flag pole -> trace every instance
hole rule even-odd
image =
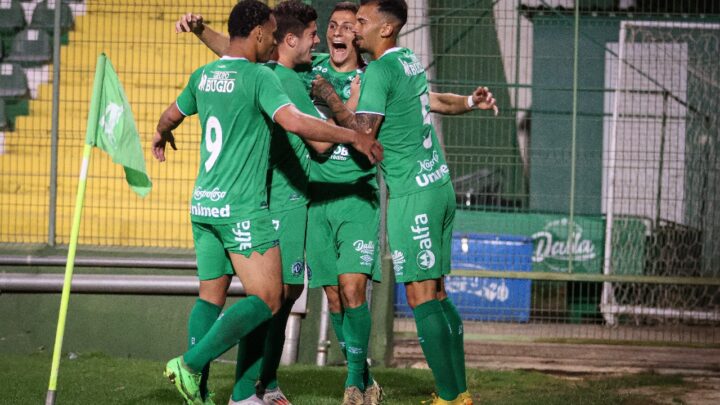
[[[49,383],[45,405],[55,405],[57,383],[66,319],[71,287],[74,264],[85,194],[88,170],[91,158],[92,149],[95,144],[95,138],[98,122],[100,98],[102,94],[102,88],[106,57],[104,53],[98,57],[86,133],[86,141],[84,147],[77,191],[68,253],[58,319]]]

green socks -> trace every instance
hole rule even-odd
[[[450,345],[451,357],[456,379],[456,384],[460,393],[467,391],[464,345],[464,335],[462,319],[456,307],[448,297],[440,302],[451,329],[451,343]]]
[[[452,359],[452,344],[450,326],[444,314],[442,304],[437,300],[431,300],[417,306],[413,309],[417,328],[418,338],[426,359],[434,377],[437,391],[440,398],[449,401],[454,400],[460,393],[456,380]]]
[[[346,354],[348,365],[348,375],[346,380],[345,387],[354,386],[358,387],[363,392],[365,388],[365,376],[367,365],[367,351],[369,343],[371,324],[371,316],[366,302],[355,308],[345,308],[342,329],[343,334],[346,340]]]
[[[343,355],[343,357],[347,358],[346,349],[346,345],[345,338],[343,332],[343,324],[344,316],[342,312],[337,313],[329,312],[331,323],[336,336],[339,343],[340,349]]]
[[[266,349],[266,337],[273,318],[269,321],[266,321],[241,340],[238,344],[235,378],[235,383],[233,387],[232,398],[233,401],[241,401],[255,394],[256,392],[255,385],[258,379],[263,362],[263,353]]]
[[[260,380],[264,387],[268,389],[274,389],[278,387],[277,378],[277,370],[279,366],[284,347],[286,327],[295,300],[286,300],[281,308],[271,320],[265,344]]]
[[[190,370],[197,372],[202,370],[208,363],[221,355],[232,347],[261,324],[272,317],[272,313],[269,307],[257,296],[250,296],[234,304],[217,319],[206,335],[183,355],[183,360]]]
[[[190,313],[188,324],[188,348],[192,347],[203,338],[210,329],[222,311],[222,307],[216,305],[202,299],[198,298]],[[204,399],[207,394],[207,382],[209,374],[209,369],[210,365],[206,364],[202,371],[202,377],[200,385],[201,391],[201,395]]]

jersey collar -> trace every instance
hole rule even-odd
[[[402,47],[393,47],[391,48],[386,50],[378,59],[379,59],[390,53],[398,51],[402,49]]]
[[[248,59],[244,57],[233,57],[226,55],[224,55],[219,59],[224,60],[231,60],[229,61],[236,60],[243,60],[247,61]]]

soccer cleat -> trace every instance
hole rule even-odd
[[[182,355],[169,361],[166,365],[164,374],[175,386],[185,401],[187,405],[204,405],[204,402],[201,396],[200,387],[201,373],[193,373],[183,365]]]
[[[354,386],[350,386],[345,389],[344,397],[343,400],[342,405],[364,405],[364,398],[363,393],[358,387]]]
[[[203,402],[203,405],[216,405],[214,401],[215,393],[211,391],[208,391],[206,395],[206,397]]]
[[[285,396],[279,387],[273,389],[265,390],[262,399],[266,405],[292,405],[291,403]]]
[[[464,405],[474,405],[472,395],[468,392],[470,391],[465,391],[459,395],[458,399],[462,400],[461,404]]]
[[[448,401],[441,398],[434,393],[433,392],[430,400],[426,400],[421,402],[422,404],[435,405],[461,405],[472,404],[472,400],[470,397],[470,402],[464,402],[467,400],[463,396],[465,393],[458,395],[458,397],[451,401]]]
[[[363,405],[379,405],[382,401],[384,397],[384,393],[380,385],[375,381],[373,381],[373,384],[367,387],[363,395],[364,399]]]
[[[240,401],[233,401],[231,396],[229,400],[228,405],[264,405],[266,404],[261,398],[256,395],[252,395],[252,396]]]

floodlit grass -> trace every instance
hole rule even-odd
[[[653,398],[635,394],[621,394],[628,389],[640,387],[683,387],[683,377],[646,374],[608,377],[592,376],[581,379],[568,379],[535,372],[511,371],[504,372],[469,370],[470,389],[481,404],[654,404]],[[58,405],[81,404],[181,404],[175,389],[162,375],[163,363],[147,360],[116,358],[96,355],[82,355],[70,361],[66,355],[61,363],[57,401]],[[49,374],[50,360],[49,355],[0,355],[0,383],[3,393],[0,397],[0,404],[38,404],[44,402]],[[280,369],[281,386],[295,405],[336,405],[341,403],[345,369],[338,367],[291,366]],[[418,404],[429,397],[433,390],[431,373],[427,370],[376,368],[374,373],[378,381],[384,386],[388,405]],[[217,404],[225,404],[230,394],[233,380],[234,364],[213,364],[211,386],[217,393]]]

